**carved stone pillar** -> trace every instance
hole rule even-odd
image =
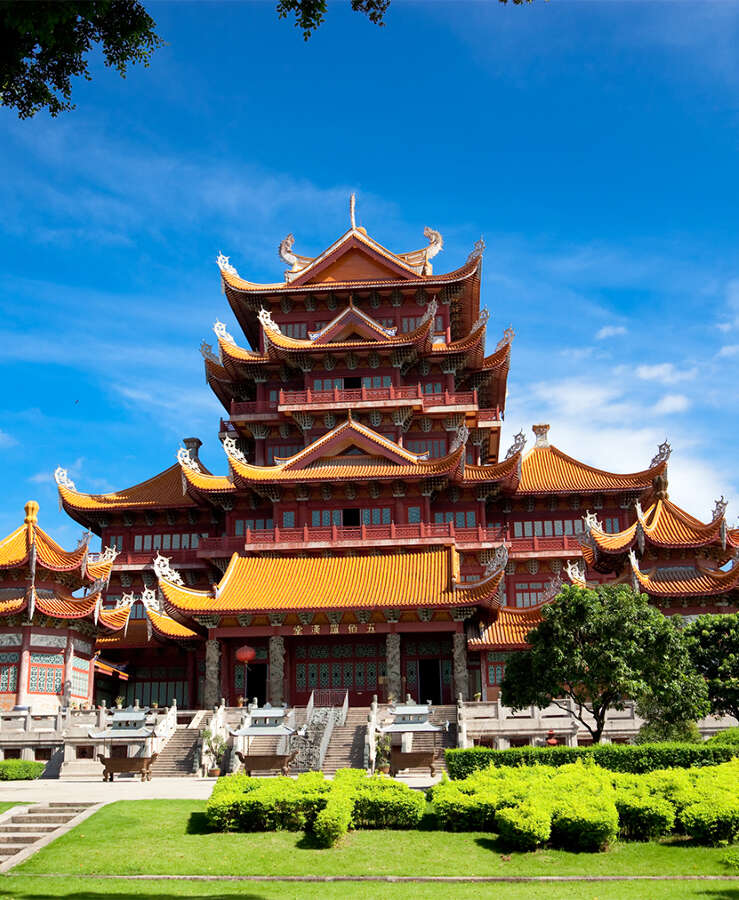
[[[205,650],[205,674],[203,704],[207,709],[211,709],[220,703],[220,662],[221,652],[220,641],[217,639],[210,639],[206,641]]]
[[[284,637],[280,635],[272,635],[269,639],[269,700],[272,705],[279,705],[283,702],[284,696],[284,666],[285,656]]]
[[[468,700],[468,693],[467,642],[466,636],[464,632],[456,632],[453,636],[453,667],[454,693],[455,697],[461,694],[464,700]]]
[[[20,650],[20,661],[17,680],[16,701],[17,706],[24,707],[29,705],[28,686],[30,667],[30,640],[31,628],[23,628],[22,637],[22,642]]]
[[[386,689],[388,697],[392,694],[397,700],[401,700],[401,664],[400,635],[397,633],[388,633],[386,636]]]

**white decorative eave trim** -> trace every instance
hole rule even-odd
[[[584,588],[587,586],[584,563],[580,561],[567,560],[565,564],[565,569],[569,580],[574,586]]]
[[[228,343],[236,345],[236,343],[234,339],[227,329],[226,325],[218,320],[216,320],[212,329],[218,338]]]
[[[221,271],[234,276],[240,277],[236,268],[230,264],[230,257],[226,256],[220,251],[216,259],[216,263]]]
[[[243,464],[248,465],[248,461],[242,451],[237,447],[235,439],[230,435],[223,438],[222,443],[225,453],[230,460],[234,460]]]
[[[184,586],[183,580],[180,574],[170,566],[170,558],[164,557],[160,552],[153,560],[153,567],[158,579],[163,579],[179,586]]]
[[[671,446],[666,438],[665,441],[658,446],[658,452],[651,460],[649,468],[653,468],[658,465],[669,460],[672,450]]]
[[[54,473],[55,482],[58,486],[62,486],[70,490],[76,491],[75,483],[69,478],[67,470],[58,466]]]
[[[194,472],[200,474],[202,471],[196,460],[193,459],[188,448],[180,447],[177,452],[176,456],[178,461],[181,466]]]

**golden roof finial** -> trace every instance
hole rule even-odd
[[[39,502],[31,500],[26,503],[24,508],[25,512],[25,517],[24,524],[36,524],[38,518]]]

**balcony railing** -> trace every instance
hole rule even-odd
[[[424,411],[440,407],[445,408],[459,406],[478,411],[478,420],[483,421],[501,421],[501,412],[498,406],[478,410],[477,390],[454,392],[423,393],[421,385],[396,387],[344,389],[291,391],[280,390],[278,406],[267,401],[232,401],[230,409],[231,418],[255,416],[276,416],[283,411],[316,407],[327,408],[365,404],[369,406],[386,403],[412,406]]]

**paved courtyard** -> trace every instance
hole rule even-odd
[[[24,803],[69,801],[103,803],[118,800],[167,799],[208,799],[216,779],[212,778],[186,778],[163,778],[145,782],[135,779],[117,780],[111,783],[105,783],[100,780],[47,780],[0,782],[0,801]]]

